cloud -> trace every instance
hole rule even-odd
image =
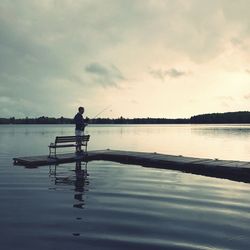
[[[167,76],[171,78],[177,78],[187,75],[188,73],[184,71],[178,70],[174,68],[173,68],[166,70],[159,69],[153,70],[152,68],[149,73],[155,78],[156,78],[160,79],[164,81],[166,77]]]
[[[11,98],[4,96],[0,96],[0,104],[3,105],[7,104],[8,105],[12,105],[14,102]]]
[[[249,61],[250,21],[249,17],[250,1],[246,0],[201,0],[177,1],[161,0],[157,1],[149,0],[111,0],[105,1],[91,0],[53,0],[35,1],[31,0],[13,1],[1,0],[0,5],[0,83],[1,109],[4,115],[9,116],[21,114],[29,115],[61,115],[66,116],[72,113],[73,105],[83,102],[94,107],[105,86],[105,98],[109,99],[131,98],[136,99],[147,95],[144,88],[142,92],[140,85],[149,85],[151,79],[145,75],[145,70],[151,65],[158,65],[156,69],[149,70],[152,76],[163,81],[167,79],[181,79],[190,73],[174,67],[165,69],[163,65],[179,65],[183,62],[184,68],[203,67],[210,73],[203,75],[211,75],[215,69],[223,73],[222,65],[225,61],[245,65]],[[201,81],[209,85],[207,78],[193,79],[193,86],[199,86]],[[127,97],[121,89],[121,84],[127,90]],[[152,104],[146,102],[143,108],[148,108]],[[173,90],[171,96],[178,95],[178,91]],[[222,58],[220,63],[216,63],[217,58]],[[234,55],[239,59],[239,63],[235,59]],[[203,71],[197,70],[197,75]]]
[[[156,78],[160,79],[164,81],[165,77],[164,72],[160,69],[156,69],[158,70],[150,70],[149,74],[150,73],[154,78]]]
[[[104,66],[98,63],[91,63],[85,67],[85,71],[90,74],[94,76],[95,82],[96,82],[104,86],[104,87],[109,86],[118,86],[118,82],[125,79],[124,77],[118,68],[113,65],[109,66]]]
[[[231,39],[231,42],[234,46],[238,46],[242,45],[242,41],[239,39],[235,37]]]
[[[222,101],[227,101],[231,102],[235,100],[232,96],[220,96],[216,98]]]
[[[250,99],[250,93],[245,95],[244,94],[244,98],[248,100]]]
[[[177,78],[181,76],[186,75],[186,72],[177,70],[178,69],[173,68],[168,70],[167,71],[166,69],[165,74],[173,78]]]

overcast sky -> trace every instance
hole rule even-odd
[[[79,105],[85,107],[87,116],[91,118],[104,109],[100,117],[165,117],[169,118],[188,117],[198,114],[205,113],[250,110],[250,20],[249,16],[250,0],[108,0],[0,0],[0,117],[35,117],[40,116],[73,117]]]

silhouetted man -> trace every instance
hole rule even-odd
[[[84,134],[84,130],[87,125],[83,117],[84,109],[83,107],[79,107],[78,109],[78,113],[76,114],[74,118],[75,126],[75,135],[78,137],[76,141],[77,146],[76,147],[76,152],[82,152],[81,147],[82,139],[81,141],[81,136],[85,135]]]

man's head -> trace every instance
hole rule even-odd
[[[79,113],[83,114],[84,112],[84,107],[79,107],[78,109]]]

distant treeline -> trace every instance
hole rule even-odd
[[[190,118],[190,123],[210,124],[213,123],[217,124],[226,123],[250,123],[250,112],[246,111],[239,111],[241,112],[236,112],[218,113],[206,114],[194,116]]]
[[[27,118],[16,119],[15,117],[7,118],[0,118],[0,124],[69,124],[73,123],[73,119],[65,118],[64,117],[58,118],[53,118],[42,116],[43,117],[35,118],[31,118],[25,117]]]
[[[158,118],[136,118],[130,119],[121,117],[117,119],[104,118],[100,118],[94,119],[89,122],[92,124],[186,124],[190,122],[190,119],[176,119]]]
[[[98,118],[89,120],[89,124],[191,124],[211,124],[216,123],[214,124],[225,123],[250,123],[250,112],[246,111],[240,111],[238,112],[216,113],[209,114],[205,114],[194,116],[188,119],[181,118],[177,119],[159,118],[134,118],[130,119],[121,117],[116,119],[106,118]],[[16,119],[15,117],[7,118],[0,118],[0,124],[72,124],[74,123],[73,119],[69,118],[59,117],[61,118],[54,118],[42,116],[38,118],[28,118],[28,117],[20,119]]]
[[[179,124],[189,123],[189,119],[177,119],[155,118],[137,118],[129,119],[121,117],[119,118],[114,119],[108,118],[98,118],[89,120],[90,125],[91,124],[170,124],[181,123]],[[47,117],[41,116],[43,117],[35,118],[29,118],[27,117],[23,119],[16,119],[15,117],[7,118],[0,118],[0,124],[72,124],[74,123],[73,119],[61,117],[62,118],[53,118]]]

